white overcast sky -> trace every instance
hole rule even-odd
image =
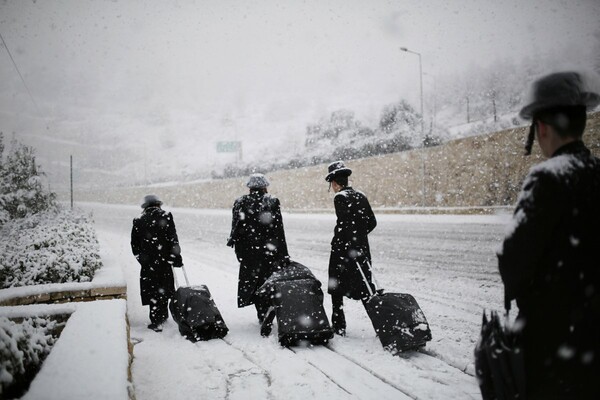
[[[382,106],[403,97],[418,105],[418,57],[398,50],[402,45],[422,54],[425,90],[431,87],[430,77],[467,68],[473,64],[486,65],[499,58],[518,59],[524,56],[581,48],[582,54],[588,54],[596,32],[600,29],[600,0],[419,0],[403,1],[367,0],[207,1],[125,0],[115,1],[69,0],[0,0],[0,30],[39,107],[35,109],[5,50],[0,50],[0,110],[4,116],[29,114],[44,118],[79,118],[76,110],[92,110],[96,113],[123,113],[139,117],[165,110],[179,110],[208,121],[220,121],[229,118],[257,133],[271,135],[270,126],[293,131],[336,109],[349,108],[366,120],[379,117]]]

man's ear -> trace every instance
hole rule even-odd
[[[542,121],[539,120],[535,123],[537,123],[537,131],[538,137],[545,139],[548,136],[549,132],[549,125],[545,123]]]

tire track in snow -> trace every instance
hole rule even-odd
[[[373,371],[348,358],[326,346],[316,346],[304,348],[289,348],[290,351],[301,357],[308,363],[316,368],[345,391],[359,398],[398,399],[410,399],[414,397],[411,397],[400,388],[385,379]]]
[[[411,394],[406,392],[406,390],[390,381],[375,371],[365,366],[351,357],[341,353],[337,351],[329,346],[325,346],[325,348],[352,362],[362,368],[376,377],[383,382],[408,396],[411,396]],[[413,398],[416,398],[413,393]]]
[[[242,354],[241,356],[257,368],[259,372],[254,371],[250,368],[242,369],[233,373],[229,373],[227,377],[226,396],[226,400],[246,399],[248,392],[248,386],[253,386],[252,391],[253,395],[256,395],[256,387],[262,387],[260,380],[261,381],[266,381],[265,396],[260,398],[273,399],[273,396],[270,390],[272,383],[272,378],[270,372],[263,368],[256,362],[242,349],[236,346],[228,340],[224,338],[220,339],[230,347]]]
[[[459,398],[463,399],[467,398],[478,399],[480,395],[478,390],[474,393],[466,393],[462,390],[458,381],[448,380],[448,374],[452,378],[463,376],[463,381],[472,379],[469,375],[465,374],[461,369],[454,366],[443,360],[420,349],[415,351],[405,352],[395,356],[400,361],[407,363],[411,370],[419,372],[417,374],[406,371],[409,377],[404,383],[395,382],[392,378],[385,375],[385,372],[379,372],[362,361],[358,360],[344,351],[337,350],[330,345],[324,347],[358,366],[398,391],[413,399],[448,398]],[[423,392],[424,382],[419,383],[419,380],[426,380],[429,386],[435,385],[438,387],[429,392]],[[447,367],[446,373],[429,374],[428,371],[435,372],[444,369],[439,367],[440,362]],[[443,393],[443,397],[439,397],[438,393]]]
[[[318,370],[328,379],[346,393],[350,395],[352,395],[352,393],[347,390],[331,376],[325,371],[317,365],[316,365],[311,361],[306,360],[307,363],[312,366]],[[291,348],[287,348],[296,355],[297,353],[298,352]]]

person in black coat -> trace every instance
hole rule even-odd
[[[255,303],[259,321],[261,324],[270,305],[268,299],[264,299],[255,292],[261,287],[273,272],[287,265],[289,258],[279,200],[267,192],[269,182],[263,174],[252,174],[247,183],[249,194],[242,196],[235,200],[232,211],[232,229],[226,245],[234,247],[236,256],[240,264],[238,284],[238,307],[244,307]]]
[[[335,333],[344,337],[346,330],[346,323],[343,308],[343,297],[364,301],[368,298],[369,292],[363,278],[363,274],[372,290],[375,290],[372,280],[370,267],[371,257],[368,235],[377,225],[377,221],[367,198],[362,192],[354,190],[348,183],[348,178],[352,172],[342,161],[337,161],[328,165],[328,173],[325,179],[335,191],[334,203],[337,220],[331,245],[329,268],[328,292],[332,298],[332,324]]]
[[[531,168],[524,182],[514,214],[513,223],[498,253],[500,273],[504,284],[506,301],[516,300],[519,311],[517,322],[522,328],[527,399],[600,399],[600,159],[593,156],[582,140],[586,122],[586,109],[600,104],[600,96],[590,91],[583,75],[575,72],[549,74],[534,83],[531,102],[521,110],[521,117],[532,120],[530,136],[526,150],[530,153],[533,140],[537,139],[543,155],[549,159]]]
[[[141,215],[133,220],[133,226],[131,234],[131,250],[141,266],[140,281],[140,292],[143,305],[150,305],[149,317],[151,322],[148,328],[157,331],[162,331],[162,325],[168,318],[168,302],[175,292],[172,267],[181,267],[183,264],[180,247],[172,214],[161,209],[162,203],[156,195],[146,195],[142,205],[143,210]]]

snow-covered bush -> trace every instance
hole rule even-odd
[[[10,221],[0,228],[0,289],[5,288],[49,283],[86,282],[91,280],[96,270],[102,266],[99,254],[99,246],[93,225],[90,217],[77,211],[55,209],[46,212],[34,214],[20,219]]]
[[[55,207],[55,194],[44,188],[42,179],[43,175],[35,161],[35,156],[33,148],[21,144],[13,140],[11,152],[4,157],[4,141],[2,133],[0,133],[0,226],[4,224],[10,219],[19,218]]]
[[[422,141],[420,123],[422,117],[413,108],[408,102],[402,100],[384,107],[380,118],[379,129],[384,135],[394,139],[398,151],[408,150],[414,147],[421,147]]]
[[[0,227],[10,220],[10,216],[8,212],[3,208],[3,200],[4,199],[0,198]]]
[[[65,324],[66,317],[52,317],[44,318],[38,317],[26,318],[19,322],[14,321],[4,317],[0,317],[0,398],[18,398],[27,390],[31,381],[38,371],[57,339]]]

